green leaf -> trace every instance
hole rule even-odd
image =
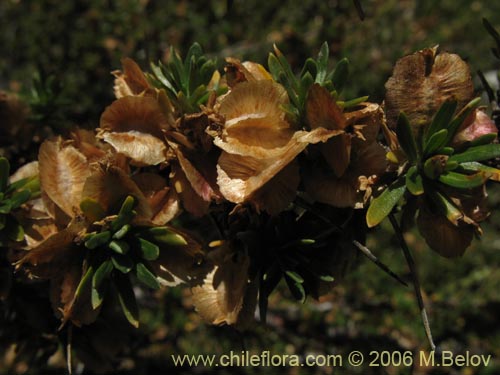
[[[100,220],[105,217],[105,212],[102,206],[95,200],[91,198],[87,197],[80,202],[80,208],[83,213],[89,222],[93,223]]]
[[[261,273],[259,289],[259,313],[261,321],[265,322],[266,320],[268,301],[268,297],[276,287],[281,279],[283,274],[281,268],[276,262],[271,265],[267,271]]]
[[[479,161],[488,160],[500,157],[500,144],[489,144],[486,145],[471,147],[462,153],[458,154],[452,155],[449,160],[458,162],[459,163]]]
[[[311,58],[307,58],[304,65],[302,70],[300,74],[300,77],[302,77],[307,73],[309,73],[312,77],[316,77],[317,76],[318,68],[317,62],[313,59]]]
[[[155,244],[142,238],[139,238],[141,253],[143,258],[147,260],[154,260],[158,258],[159,254],[159,247]]]
[[[94,269],[91,265],[86,271],[84,275],[81,279],[79,284],[75,292],[75,298],[78,298],[82,292],[85,287],[87,287],[91,281],[94,274]]]
[[[489,144],[494,141],[497,137],[497,133],[488,133],[490,134],[486,134],[479,137],[470,142],[470,147],[472,147],[484,145]]]
[[[426,157],[430,156],[435,152],[445,146],[448,138],[448,130],[446,129],[441,129],[431,135],[425,145],[423,153],[424,157]]]
[[[106,231],[98,233],[92,234],[89,235],[87,240],[85,242],[85,246],[89,249],[94,249],[100,246],[102,246],[109,242],[111,238],[111,232],[109,231]]]
[[[447,130],[448,128],[448,138],[446,143],[449,143],[453,138],[460,127],[463,123],[466,118],[477,108],[482,98],[478,97],[469,102],[460,112],[449,124]]]
[[[347,109],[348,108],[354,107],[361,103],[366,101],[369,97],[367,96],[363,96],[347,101],[340,101],[336,103],[343,108]]]
[[[135,204],[135,200],[133,196],[130,195],[126,197],[120,209],[118,216],[122,215],[126,215],[131,214]]]
[[[269,53],[268,58],[268,67],[271,74],[275,80],[278,80],[280,73],[282,70],[279,62],[277,58],[273,53]]]
[[[111,258],[111,260],[115,269],[119,270],[121,273],[125,274],[129,273],[132,269],[134,265],[133,261],[132,260],[129,256],[116,253],[114,253]]]
[[[423,179],[416,166],[411,166],[413,167],[410,167],[406,174],[406,186],[411,194],[416,195],[414,196],[422,195],[424,192]]]
[[[106,260],[98,267],[93,276],[92,281],[91,302],[94,310],[98,308],[102,304],[106,290],[107,283],[102,283],[107,279],[108,279],[110,274],[113,269],[113,265],[110,260]]]
[[[292,295],[295,299],[299,301],[304,302],[306,298],[306,295],[305,290],[302,284],[302,283],[297,282],[292,278],[285,274],[285,280]]]
[[[456,207],[448,198],[439,192],[435,190],[428,191],[428,195],[430,199],[434,204],[439,212],[445,216],[452,224],[457,225],[459,220],[463,218],[463,214],[461,210]]]
[[[156,290],[160,288],[160,285],[155,275],[142,263],[138,263],[136,266],[136,275],[139,281],[140,281],[146,286]]]
[[[120,305],[125,316],[129,323],[137,329],[139,325],[139,311],[137,303],[131,283],[128,277],[124,275],[116,274],[114,279],[118,297]]]
[[[5,228],[6,222],[6,216],[4,214],[0,214],[0,231],[1,231]]]
[[[312,245],[316,243],[317,242],[313,239],[301,239],[300,242],[301,245]]]
[[[430,179],[434,180],[438,178],[446,171],[446,167],[451,160],[445,156],[441,155],[436,155],[431,157],[426,160],[423,167],[423,171],[424,175]]]
[[[105,279],[108,278],[111,273],[113,269],[113,265],[111,260],[105,260],[97,269],[93,277],[92,281],[92,285],[94,288],[98,288]]]
[[[173,231],[166,227],[155,227],[153,228],[148,228],[147,230],[143,231],[146,235],[151,236],[154,241],[157,242],[172,246],[184,246],[188,244],[185,238],[181,235]]]
[[[121,239],[127,234],[131,227],[131,225],[129,224],[125,224],[125,225],[121,227],[118,231],[113,234],[113,238],[116,239]]]
[[[330,275],[321,275],[320,274],[319,279],[325,282],[332,282],[334,281],[334,277]]]
[[[117,231],[122,227],[130,222],[134,217],[137,213],[133,209],[135,205],[135,201],[134,197],[129,195],[125,199],[122,205],[117,217],[111,224],[111,228],[113,232]]]
[[[488,166],[482,164],[477,162],[467,162],[459,165],[461,169],[463,169],[467,171],[477,172],[479,171],[484,172],[488,174],[490,179],[496,181],[500,181],[500,169],[495,168]]]
[[[4,192],[6,189],[8,185],[10,173],[10,165],[8,161],[5,157],[0,157],[0,192]]]
[[[425,140],[426,142],[436,133],[447,128],[448,125],[452,119],[457,107],[457,101],[450,100],[443,103],[434,117],[430,125],[427,129],[425,135]]]
[[[300,284],[304,283],[304,279],[297,273],[293,271],[287,270],[289,271],[285,271],[285,274],[292,279],[297,283],[301,283]]]
[[[349,61],[347,58],[343,58],[336,64],[335,69],[331,78],[334,85],[335,89],[338,93],[341,93],[347,81],[349,74]]]
[[[12,208],[12,202],[11,204],[10,200],[5,200],[1,202],[0,203],[0,214],[6,214],[10,213]]]
[[[169,80],[166,78],[160,67],[152,63],[151,62],[150,66],[153,73],[156,79],[168,89],[171,93],[176,94],[176,90]]]
[[[127,254],[130,248],[127,242],[119,240],[112,240],[108,245],[109,248],[115,252],[119,254]]]
[[[320,83],[320,84],[325,81],[327,74],[328,65],[329,51],[328,43],[324,42],[322,45],[318,54],[317,61],[317,66],[318,68],[315,82]]]
[[[455,188],[464,189],[474,188],[482,185],[488,180],[489,176],[488,174],[482,172],[471,175],[467,175],[450,171],[441,175],[439,178],[439,181],[447,185]]]
[[[455,152],[454,148],[450,147],[444,147],[436,151],[436,154],[443,155],[447,155],[447,156],[451,155]]]
[[[23,241],[25,233],[23,227],[15,219],[11,218],[10,219],[6,224],[4,230],[4,231],[9,239],[15,242],[19,242]]]
[[[404,194],[406,187],[403,178],[399,178],[387,188],[376,198],[372,200],[368,209],[366,216],[366,221],[369,228],[373,227],[379,224],[385,217],[389,215],[394,207],[398,202]]]
[[[26,189],[24,189],[20,191],[13,194],[10,199],[12,205],[12,209],[15,209],[19,207],[30,199],[31,195],[31,191]]]
[[[459,163],[454,161],[450,161],[448,160],[445,167],[445,171],[450,171],[454,170],[458,168],[460,164]]]
[[[416,144],[409,121],[404,112],[401,112],[398,118],[396,130],[397,136],[400,144],[403,150],[407,156],[410,163],[414,163],[417,159],[417,148]]]

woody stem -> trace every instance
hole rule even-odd
[[[417,271],[415,262],[412,256],[409,248],[404,238],[403,234],[399,225],[396,219],[392,213],[389,215],[389,219],[399,241],[402,250],[409,268],[415,293],[420,311],[425,332],[430,345],[433,351],[437,348],[433,340],[432,334],[427,314],[421,292],[421,289]]]

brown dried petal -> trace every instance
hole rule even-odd
[[[152,135],[135,131],[130,131],[121,133],[111,132],[107,132],[102,135],[104,141],[112,145],[116,151],[125,155],[130,158],[133,165],[140,166],[147,166],[156,165],[166,161],[167,146],[162,140]]]
[[[115,76],[114,91],[116,98],[120,98],[125,96],[138,95],[150,88],[150,86],[144,74],[138,65],[138,64],[129,58],[122,59],[123,72],[117,71],[111,72]]]
[[[172,165],[172,169],[171,182],[174,187],[177,194],[180,198],[182,202],[183,207],[189,212],[195,216],[200,217],[207,213],[210,202],[203,199],[194,189],[183,170],[177,165]]]
[[[204,200],[208,202],[216,196],[212,188],[205,178],[193,165],[184,155],[180,149],[178,148],[175,149],[178,161],[186,177],[194,191]]]
[[[248,279],[249,257],[240,255],[239,259],[234,260],[231,258],[220,264],[215,266],[211,272],[206,277],[203,285],[192,287],[193,301],[196,309],[204,320],[214,325],[225,324],[235,324],[242,309],[245,296],[248,285]]]
[[[151,209],[143,193],[129,176],[122,170],[114,166],[106,166],[101,164],[93,165],[94,169],[86,181],[82,193],[82,198],[91,198],[97,201],[109,214],[116,213],[111,211],[118,211],[120,203],[129,195],[134,196],[137,201],[135,209],[139,217],[146,220],[151,218],[152,214]]]
[[[467,104],[473,97],[473,85],[468,65],[457,55],[446,53],[436,54],[437,47],[430,49],[426,49],[400,59],[396,64],[392,76],[386,83],[386,95],[385,102],[388,125],[393,129],[396,125],[397,119],[401,111],[405,112],[413,126],[425,126],[429,124],[433,116],[446,100],[455,99],[458,103],[458,110]]]
[[[360,181],[359,177],[364,176],[381,175],[386,169],[385,149],[376,142],[369,144],[360,142],[360,146],[353,147],[353,154],[349,165],[343,176],[339,178],[331,171],[324,168],[314,167],[305,169],[305,176],[303,180],[307,191],[314,200],[337,207],[357,207],[357,203],[363,204],[363,196],[359,193]]]
[[[102,137],[102,134],[106,132],[124,132],[135,131],[152,135],[163,140],[163,134],[162,129],[168,129],[168,123],[160,108],[157,100],[151,97],[144,97],[128,96],[116,100],[106,108],[100,119],[100,129],[98,136]]]
[[[259,81],[244,82],[237,85],[224,98],[220,104],[219,113],[224,116],[226,120],[223,131],[222,137],[227,143],[233,139],[244,145],[261,147],[267,149],[282,147],[287,143],[293,133],[288,123],[284,120],[285,116],[282,107],[287,101],[286,93],[283,87],[272,81]]]
[[[156,225],[164,225],[174,218],[180,211],[179,198],[174,188],[170,188],[167,184],[167,181],[159,175],[152,173],[143,173],[132,176],[134,181],[145,196],[153,212],[152,223]]]
[[[459,222],[457,226],[453,225],[445,216],[432,214],[425,206],[420,209],[417,219],[417,223],[419,231],[424,238],[429,247],[444,257],[449,258],[457,257],[462,255],[471,243],[475,229],[473,225]]]
[[[287,165],[311,143],[323,142],[339,134],[340,130],[328,130],[324,128],[318,128],[310,132],[299,131],[295,133],[289,142],[285,147],[279,149],[271,150],[268,157],[263,153],[258,153],[254,156],[251,152],[247,155],[243,155],[235,153],[223,152],[219,158],[217,169],[218,175],[217,182],[220,188],[220,191],[225,198],[232,202],[237,203],[245,202],[250,196],[272,178]]]
[[[341,109],[336,103],[327,89],[318,84],[314,84],[309,88],[306,106],[307,120],[312,130],[320,127],[333,130],[343,130],[346,126],[346,121]]]
[[[85,182],[90,173],[89,166],[86,157],[71,145],[64,145],[60,137],[55,141],[47,141],[42,144],[39,151],[39,169],[41,189],[45,192],[46,196],[70,217],[74,217],[75,213],[75,209],[78,210],[82,190]]]
[[[251,196],[250,200],[258,211],[267,211],[270,215],[275,215],[287,208],[294,199],[297,193],[297,189],[299,185],[300,179],[298,162],[294,160],[273,177],[272,179]]]
[[[192,286],[202,284],[204,278],[213,266],[205,261],[205,256],[203,251],[201,245],[186,233],[177,231],[186,241],[187,245],[173,246],[169,246],[161,249],[159,257],[156,261],[151,263],[158,276],[162,285],[171,286],[175,286],[185,282]]]

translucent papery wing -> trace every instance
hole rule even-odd
[[[163,134],[162,129],[168,129],[168,122],[161,110],[157,100],[155,98],[144,96],[127,96],[116,100],[106,108],[100,119],[100,129],[97,135],[101,137],[104,132],[124,132],[135,131],[152,135],[163,140]]]
[[[143,173],[132,176],[134,181],[143,193],[148,202],[148,203],[152,210],[153,216],[151,220],[154,225],[163,225],[167,223],[179,214],[181,210],[179,201],[180,199],[174,188],[167,185],[167,181],[159,175],[152,173]]]
[[[300,153],[310,144],[326,141],[332,137],[340,134],[341,130],[330,130],[323,128],[319,128],[310,132],[302,131],[295,132],[293,136],[285,147],[276,150],[272,150],[267,158],[261,154],[255,155],[251,153],[247,154],[224,152],[220,156],[217,168],[218,175],[217,182],[224,197],[230,201],[236,203],[241,203],[247,200],[250,196],[271,179],[294,159]]]
[[[184,155],[180,149],[178,148],[175,149],[178,161],[185,175],[191,186],[198,195],[204,200],[208,202],[217,196],[211,186],[204,177]]]
[[[333,129],[342,130],[346,127],[346,120],[341,108],[338,106],[328,90],[318,84],[313,84],[308,91],[308,96],[306,104],[306,108],[307,120],[312,130],[321,127],[333,130]]]
[[[219,113],[224,116],[229,126],[236,123],[241,119],[251,116],[258,118],[266,117],[272,119],[284,119],[285,115],[281,107],[288,100],[285,89],[280,85],[272,81],[266,80],[261,81],[243,82],[236,85],[223,99],[220,104]]]
[[[270,215],[275,215],[286,209],[295,198],[300,180],[298,161],[294,160],[279,172],[267,183],[253,194],[250,198],[251,201],[258,211],[267,211]]]
[[[84,183],[90,174],[90,169],[87,160],[84,155],[71,145],[64,145],[60,138],[55,141],[46,141],[41,145],[39,153],[39,171],[41,188],[48,198],[58,206],[64,213],[70,217],[74,217],[75,211],[81,199],[81,195]]]
[[[118,212],[119,206],[128,195],[134,196],[137,201],[137,205],[135,208],[139,217],[147,220],[152,217],[152,212],[147,200],[142,192],[133,180],[121,169],[111,165],[108,166],[100,164],[95,164],[91,174],[86,181],[83,188],[82,198],[90,198],[96,201],[103,207],[106,212],[111,213],[111,211]]]
[[[208,322],[215,325],[226,324],[230,325],[238,322],[239,315],[242,310],[247,289],[249,284],[248,277],[249,258],[245,256],[241,256],[238,260],[229,259],[213,268],[206,276],[202,285],[192,287],[193,301],[196,309],[203,319]]]
[[[332,172],[316,166],[305,168],[305,177],[303,180],[307,191],[314,200],[337,207],[353,207],[358,203],[362,203],[362,198],[359,192],[359,178],[362,176],[368,177],[381,175],[385,170],[386,166],[385,151],[383,147],[376,142],[368,143],[360,140],[355,146],[353,152],[354,155],[348,167],[342,177],[337,176]]]
[[[468,65],[458,55],[446,53],[437,53],[437,47],[430,49],[426,49],[404,57],[398,60],[394,68],[393,74],[385,84],[386,90],[385,106],[388,125],[394,129],[400,112],[405,112],[411,124],[415,126],[424,126],[430,123],[432,117],[446,100],[454,100],[458,102],[457,110],[459,110],[473,98],[474,89]]]
[[[474,235],[475,229],[474,225],[460,221],[455,225],[448,220],[445,216],[432,214],[426,207],[422,207],[419,211],[417,219],[417,225],[420,233],[424,238],[429,247],[444,257],[451,258],[461,256],[470,245]]]
[[[161,247],[158,259],[151,263],[158,277],[160,284],[167,286],[175,286],[184,283],[191,285],[200,285],[210,270],[211,266],[205,260],[205,256],[200,244],[188,235],[184,233],[181,234],[186,241],[186,245],[168,245]]]
[[[210,202],[203,199],[195,190],[191,184],[182,168],[175,163],[172,167],[171,183],[173,186],[177,195],[179,196],[183,206],[187,211],[196,216],[200,217],[207,213]]]
[[[123,71],[114,71],[113,74],[115,76],[114,87],[114,91],[116,98],[133,95],[138,95],[150,88],[150,86],[144,74],[136,62],[129,58],[124,58],[122,61]]]
[[[103,140],[111,145],[118,152],[123,154],[131,159],[131,163],[138,166],[146,166],[157,165],[167,160],[166,155],[167,151],[167,147],[164,141],[152,135],[131,130],[132,131],[117,133],[119,132],[107,132],[102,135]]]

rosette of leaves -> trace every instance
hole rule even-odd
[[[169,98],[177,110],[181,113],[194,113],[199,112],[200,106],[206,104],[212,91],[221,91],[218,85],[218,72],[216,68],[216,61],[208,58],[204,55],[202,49],[198,43],[194,43],[189,49],[184,61],[180,57],[175,50],[171,47],[169,58],[166,63],[151,64],[152,74],[148,76],[151,82],[157,87],[165,89]]]
[[[388,153],[389,159],[400,164],[399,174],[396,180],[391,184],[376,198],[372,200],[366,215],[366,220],[369,227],[374,227],[393,211],[394,207],[405,197],[406,201],[403,210],[403,217],[413,217],[417,209],[419,212],[417,221],[419,230],[431,248],[446,257],[461,256],[470,243],[474,234],[480,235],[479,221],[487,215],[481,215],[484,185],[488,179],[500,181],[500,170],[483,163],[500,156],[500,145],[491,142],[496,138],[496,133],[484,134],[468,141],[458,143],[453,141],[456,135],[470,119],[477,107],[480,99],[476,97],[455,115],[458,102],[451,100],[444,102],[426,128],[420,127],[418,133],[414,132],[406,115],[402,111],[397,121],[396,132],[400,150]]]
[[[305,62],[299,75],[295,75],[290,65],[280,50],[274,45],[274,53],[270,53],[268,59],[268,67],[274,80],[283,85],[287,92],[290,102],[285,108],[293,123],[304,123],[306,116],[306,104],[309,88],[315,83],[327,89],[340,107],[345,108],[352,107],[368,99],[368,97],[361,97],[347,101],[343,101],[339,99],[341,93],[347,81],[349,73],[349,62],[347,58],[341,59],[336,65],[334,69],[328,69],[329,53],[328,43],[324,42],[316,59],[312,58],[308,58]]]
[[[137,327],[139,323],[138,308],[133,290],[132,279],[137,280],[146,287],[153,289],[160,289],[160,284],[151,263],[159,258],[161,245],[169,245],[178,246],[187,244],[186,240],[179,234],[166,227],[156,227],[138,226],[131,223],[138,213],[134,209],[135,199],[131,196],[127,196],[120,208],[118,214],[106,217],[103,208],[95,201],[89,198],[82,201],[81,206],[82,211],[88,219],[94,223],[82,240],[82,244],[88,249],[86,260],[87,268],[75,293],[76,299],[89,284],[91,288],[90,300],[93,310],[98,309],[102,304],[109,289],[113,287],[117,294],[120,305],[125,316],[132,326]]]
[[[0,161],[0,246],[6,246],[10,241],[15,242],[21,242],[24,238],[24,230],[22,226],[15,217],[14,212],[30,199],[38,193],[39,189],[38,178],[25,178],[12,183],[9,182],[10,168],[9,160],[1,156]]]

